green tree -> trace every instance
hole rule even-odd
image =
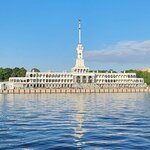
[[[33,72],[40,72],[40,70],[36,68],[32,68],[31,71],[31,72],[35,71]]]
[[[10,77],[24,77],[26,73],[27,70],[24,68],[19,68],[17,67],[12,69],[10,68],[2,68],[1,66],[0,71],[0,81],[8,81]]]
[[[20,69],[17,67],[13,68],[13,70],[11,76],[12,77],[19,77],[18,73]]]
[[[9,78],[10,76],[11,78],[12,70],[11,68],[5,68],[4,71],[4,75],[3,73],[4,77],[4,79],[6,82]]]
[[[0,81],[4,81],[4,69],[2,68],[0,68]]]
[[[21,67],[17,73],[19,75],[17,76],[24,77],[27,71],[26,69],[22,67],[22,69]]]
[[[11,77],[24,77],[27,71],[26,69],[22,67],[23,68],[14,67],[16,68],[12,69],[12,72]]]

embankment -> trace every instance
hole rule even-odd
[[[150,87],[145,87],[147,88],[107,88],[103,89],[99,88],[83,89],[72,89],[74,88],[66,89],[42,89],[44,88],[38,89],[14,89],[0,90],[0,94],[34,94],[47,93],[51,94],[49,93],[147,93],[149,92],[150,94]]]

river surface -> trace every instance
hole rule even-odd
[[[122,149],[127,150],[129,149],[146,150],[150,149],[150,94],[138,93],[110,93],[90,94],[84,93],[86,94],[42,94],[6,95],[0,95],[0,150],[10,149],[19,150],[44,150],[48,149],[77,150],[113,150]]]

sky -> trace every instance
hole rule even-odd
[[[75,64],[76,54],[76,49],[78,42],[78,19],[81,18],[82,42],[84,50],[85,65],[92,70],[112,69],[118,71],[130,69],[135,69],[150,68],[150,0],[0,0],[0,67],[24,67],[30,71],[31,69],[36,67],[42,71],[70,71]]]

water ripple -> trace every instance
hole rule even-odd
[[[105,93],[97,94],[46,94],[40,95],[36,94],[22,95],[0,95],[0,149],[28,150],[29,149],[59,149],[74,150],[87,149],[91,150],[104,149],[140,149],[144,150],[150,149],[150,94],[139,93],[123,94],[112,93],[106,94]]]

